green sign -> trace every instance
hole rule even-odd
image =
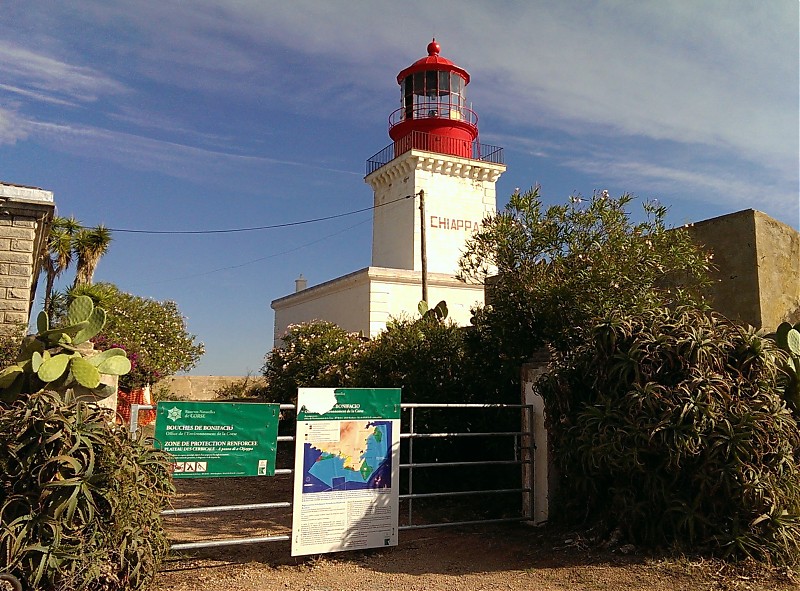
[[[321,388],[317,389],[300,389],[304,395],[297,416],[297,421],[353,420],[379,418],[388,419],[399,419],[401,412],[401,390],[392,388],[376,389],[345,388],[331,389]]]
[[[154,439],[156,447],[171,454],[174,459],[174,478],[194,478],[274,475],[280,406],[276,404],[208,402],[167,402],[158,402]]]

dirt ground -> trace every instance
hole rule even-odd
[[[611,550],[588,547],[579,535],[519,524],[494,525],[401,531],[398,547],[364,551],[291,558],[288,541],[197,550],[170,557],[155,582],[154,589],[181,591],[212,589],[239,591],[297,589],[310,591],[423,590],[589,590],[723,591],[800,589],[800,578],[786,571],[745,565],[733,567],[722,562],[688,558],[647,556],[628,546]],[[240,511],[166,519],[170,535],[176,541],[284,534],[290,531],[291,519],[289,509],[255,512]],[[288,476],[265,479],[227,479],[179,480],[175,507],[261,502],[290,499],[291,484]]]

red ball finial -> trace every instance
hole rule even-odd
[[[438,55],[440,52],[440,45],[433,37],[432,42],[428,44],[427,49],[428,55],[431,56]]]

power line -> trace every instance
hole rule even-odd
[[[252,227],[212,230],[144,230],[107,228],[111,232],[144,234],[177,235],[185,235],[233,233],[275,229],[297,226],[340,218],[377,209],[377,208],[385,206],[413,197],[413,195],[408,195],[385,203],[344,213],[323,217],[293,222]]]
[[[235,269],[280,256],[294,252],[323,241],[346,232],[352,229],[367,223],[370,219],[367,219],[333,233],[289,249],[245,262],[185,276],[172,278],[159,281],[141,284],[144,285],[154,285],[195,278],[223,271]]]

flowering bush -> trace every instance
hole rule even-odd
[[[195,343],[196,336],[188,333],[185,320],[174,301],[157,301],[122,292],[114,288],[104,300],[104,306],[108,313],[108,322],[101,333],[93,341],[98,350],[118,347],[125,350],[131,362],[132,368],[128,375],[120,377],[120,387],[137,387],[156,382],[162,378],[180,371],[187,371],[194,367],[204,351],[203,343]]]
[[[357,335],[349,333],[331,322],[323,321],[313,321],[289,326],[283,338],[284,347],[274,349],[267,354],[262,372],[268,382],[265,393],[269,401],[284,402],[296,398],[298,387],[330,387],[353,386],[352,371],[364,345],[362,339]]]

